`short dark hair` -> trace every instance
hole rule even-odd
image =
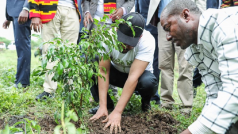
[[[197,6],[193,1],[189,0],[172,0],[164,9],[162,13],[166,10],[166,16],[177,15],[179,15],[183,10],[184,9],[186,8],[190,10],[190,12],[192,12],[196,14],[201,14],[201,12]]]

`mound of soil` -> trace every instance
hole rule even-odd
[[[154,113],[156,114],[151,114],[145,115],[147,114],[139,115],[124,116],[122,117],[121,126],[121,130],[122,130],[120,134],[161,134],[159,133],[166,134],[174,134],[178,133],[177,129],[175,127],[179,122],[174,119],[173,118],[170,114],[166,113]],[[88,122],[88,126],[91,132],[89,133],[94,134],[106,134],[110,133],[110,127],[105,130],[103,130],[103,128],[105,125],[105,123],[101,123],[101,122],[103,119],[102,118],[94,122]]]

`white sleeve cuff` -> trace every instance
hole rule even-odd
[[[29,9],[27,7],[23,7],[23,10],[27,10],[29,13]]]
[[[123,15],[127,14],[125,8],[124,7],[120,7],[123,9]]]
[[[201,121],[196,120],[195,122],[188,127],[189,131],[193,134],[214,134],[214,132],[200,122]]]
[[[86,11],[84,14],[85,17],[86,13],[89,13],[89,11]]]

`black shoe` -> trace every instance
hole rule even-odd
[[[24,85],[23,83],[22,87],[25,88],[31,85]]]
[[[31,85],[26,85],[22,84],[22,88],[26,88],[27,87]],[[13,86],[18,89],[18,84],[14,84]]]
[[[89,114],[96,114],[97,110],[99,109],[99,105],[97,106],[96,107],[91,109],[87,112],[89,112]],[[109,112],[110,112],[114,110],[114,105],[113,107],[107,108]]]
[[[142,103],[141,108],[142,106],[142,111],[145,112],[149,111],[151,109],[150,100],[144,100],[142,97]]]
[[[161,103],[160,100],[156,100],[155,104],[158,105],[162,104]]]
[[[48,98],[53,98],[53,95],[44,91],[44,92],[38,95],[35,99],[38,100],[46,100]]]

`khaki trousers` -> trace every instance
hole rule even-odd
[[[51,40],[60,35],[63,40],[68,40],[70,44],[71,43],[77,43],[78,36],[79,32],[79,17],[77,13],[76,9],[71,8],[69,7],[59,6],[58,5],[57,10],[55,17],[49,22],[45,24],[43,24],[43,27],[41,35],[43,42],[46,42]],[[46,72],[45,78],[44,85],[43,83],[44,90],[45,92],[52,93],[57,89],[57,82],[55,82],[51,80],[54,75],[55,74],[47,74]],[[43,58],[46,56],[47,52],[47,50],[50,44],[45,44],[42,50]],[[47,69],[52,69],[55,65],[55,63],[53,62],[48,62],[47,65]]]
[[[176,54],[178,59],[179,71],[179,76],[177,82],[177,88],[178,94],[183,104],[183,106],[188,106],[188,107],[192,106],[193,100],[193,94],[192,77],[192,73],[193,67],[185,60],[184,56],[185,50],[183,50],[178,46],[172,45],[172,43],[166,39],[166,33],[163,29],[160,23],[158,23],[158,36],[159,56],[159,67],[161,70],[161,90],[160,88],[161,95],[162,105],[166,106],[170,105],[174,103],[174,100],[172,96],[173,92],[174,78],[174,72],[175,52]]]

